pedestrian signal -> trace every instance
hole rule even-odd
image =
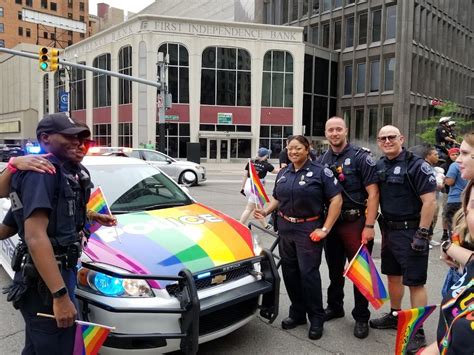
[[[41,47],[39,50],[39,66],[40,70],[45,72],[58,70],[59,66],[59,50],[52,48],[45,47]]]

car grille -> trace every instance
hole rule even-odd
[[[201,336],[230,326],[252,315],[257,310],[258,304],[258,297],[253,298],[205,315],[200,317],[199,326],[199,335]]]
[[[253,271],[253,264],[248,264],[240,267],[217,275],[225,275],[225,280],[221,284],[231,281],[239,279],[249,275],[250,272]],[[196,287],[198,291],[204,289],[205,289],[219,285],[217,284],[211,284],[212,280],[215,275],[212,277],[207,277],[209,278],[195,280]],[[174,283],[166,286],[167,291],[171,296],[175,296],[179,289],[178,284]]]

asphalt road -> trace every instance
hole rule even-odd
[[[281,320],[287,316],[289,300],[282,280],[280,303],[280,314],[274,323],[270,324],[258,317],[242,328],[220,339],[199,346],[199,354],[341,354],[394,354],[396,330],[371,330],[368,338],[361,340],[352,335],[354,322],[350,314],[353,306],[352,285],[350,281],[346,282],[345,317],[325,323],[324,336],[319,340],[313,341],[307,338],[307,327],[302,326],[288,331],[280,328]],[[196,200],[219,210],[238,219],[247,201],[239,193],[241,186],[241,171],[209,171],[208,180],[205,184],[190,188],[190,193]],[[20,354],[24,338],[24,324],[19,312],[15,311],[4,295],[0,295],[0,354]],[[439,251],[435,246],[430,255],[428,284],[429,304],[439,303],[441,286],[447,269],[439,260]],[[439,311],[435,311],[425,323],[425,329],[429,343],[434,341]],[[377,234],[373,255],[375,263],[380,271],[380,235]],[[323,260],[320,270],[322,276],[324,297],[329,283],[327,267]],[[10,282],[5,272],[0,267],[0,288],[7,286]],[[371,312],[374,318],[388,311],[390,306],[386,305],[380,310]],[[267,248],[273,241],[271,237],[264,235],[261,239]],[[267,190],[270,194],[273,187],[274,175],[267,180]],[[407,290],[404,302],[404,308],[409,308],[409,295]],[[439,228],[435,234],[435,239],[440,239]]]

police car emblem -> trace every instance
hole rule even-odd
[[[328,168],[324,168],[324,172],[327,177],[333,177],[334,175],[332,171]]]
[[[424,174],[429,175],[433,174],[433,170],[432,167],[428,164],[430,163],[424,162],[421,166],[421,170]]]
[[[366,163],[370,166],[375,166],[376,164],[375,160],[373,159],[371,155],[367,155],[366,159]]]
[[[344,162],[344,165],[350,165],[351,163],[351,159],[350,158],[346,158]]]
[[[393,173],[396,175],[399,175],[401,171],[401,167],[400,166],[396,166],[394,169]]]

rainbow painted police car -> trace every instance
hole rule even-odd
[[[101,354],[134,353],[153,354],[179,350],[189,353],[196,353],[199,344],[225,335],[248,323],[259,309],[261,316],[272,322],[278,314],[279,285],[280,281],[273,257],[269,251],[261,249],[251,231],[237,221],[217,211],[196,202],[178,185],[158,169],[138,159],[117,157],[85,157],[84,164],[89,170],[94,184],[101,187],[112,212],[118,219],[117,227],[101,227],[91,236],[78,266],[78,286],[76,294],[80,304],[81,319],[116,327],[101,348]],[[16,241],[15,237],[1,243],[0,262],[11,276],[9,260]],[[9,204],[2,201],[4,213]]]

